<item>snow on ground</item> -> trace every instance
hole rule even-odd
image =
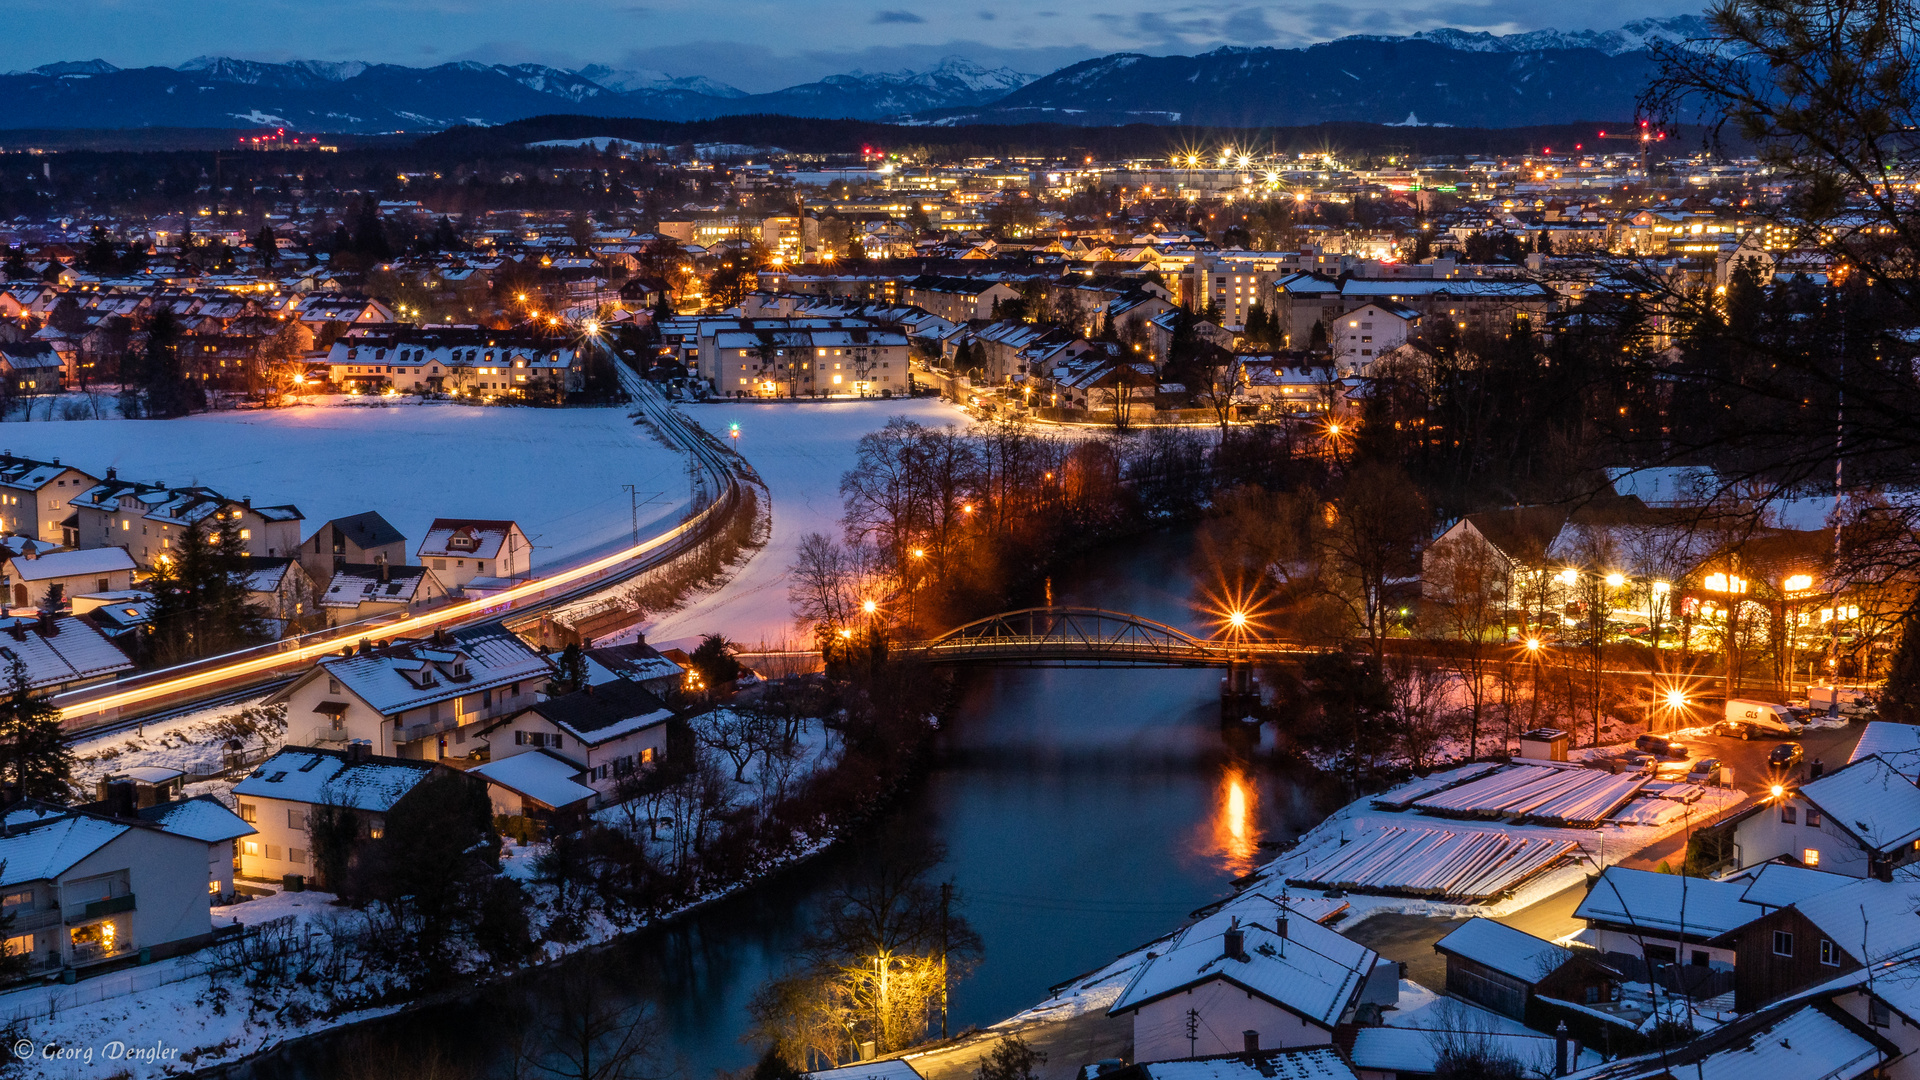
[[[759,474],[772,498],[772,532],[769,542],[721,588],[641,627],[651,644],[690,647],[705,633],[719,632],[745,647],[809,647],[795,631],[787,594],[788,572],[802,536],[819,531],[840,538],[841,499],[838,489],[841,475],[853,466],[859,437],[884,426],[892,416],[905,416],[930,425],[969,426],[970,420],[956,405],[935,399],[808,403],[717,403],[683,407],[683,411],[706,429],[724,437],[731,422],[740,424],[741,438],[729,441]]]
[[[210,707],[141,726],[88,738],[83,732],[73,743],[75,781],[88,791],[104,776],[137,767],[162,767],[200,776],[217,772],[227,763],[227,743],[237,740],[250,759],[263,757],[285,741],[284,709],[261,710],[266,694],[257,697]],[[199,794],[202,789],[197,785],[186,794]],[[217,787],[222,795],[230,783]]]
[[[553,409],[471,406],[397,399],[403,404],[236,411],[164,421],[96,420],[8,425],[0,430],[0,445],[14,453],[42,459],[57,457],[98,477],[114,466],[121,478],[179,486],[202,485],[265,505],[292,503],[305,515],[304,534],[328,519],[376,510],[407,537],[410,549],[421,541],[435,516],[516,520],[533,542],[535,568],[611,551],[630,542],[633,522],[627,483],[656,500],[640,510],[643,537],[682,515],[690,498],[684,460],[631,421],[625,408]]]

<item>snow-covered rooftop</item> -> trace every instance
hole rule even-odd
[[[166,831],[210,843],[228,841],[256,833],[254,828],[209,794],[188,799],[157,804],[139,811],[140,818],[157,824]]]
[[[74,616],[57,616],[52,621],[53,634],[44,633],[35,617],[0,618],[0,668],[7,667],[16,656],[25,664],[31,684],[36,687],[56,685],[101,677],[132,669],[134,665],[113,643],[97,630]]]
[[[35,582],[74,576],[134,571],[135,562],[123,547],[104,547],[89,549],[54,552],[31,558],[17,558],[9,561],[9,574],[24,582]]]
[[[234,795],[270,798],[320,805],[337,805],[375,812],[387,811],[434,771],[434,763],[382,758],[351,763],[345,753],[308,748],[285,748],[263,763],[233,788]]]
[[[592,798],[595,794],[593,789],[577,782],[581,769],[579,765],[544,750],[532,750],[477,766],[469,772],[558,810]]]
[[[1920,775],[1920,726],[1882,721],[1871,721],[1864,725],[1860,739],[1849,758],[1849,764],[1871,756],[1877,756],[1910,779]]]
[[[1144,1064],[1140,1067],[1153,1080],[1353,1080],[1355,1073],[1332,1047],[1311,1047],[1288,1050],[1278,1050]]]
[[[1109,1012],[1115,1016],[1172,993],[1214,979],[1223,979],[1328,1027],[1335,1025],[1374,965],[1376,953],[1306,918],[1290,917],[1284,936],[1275,923],[1286,912],[1281,904],[1269,900],[1264,904],[1238,905],[1203,918],[1180,932],[1165,951],[1142,965]],[[1244,961],[1226,956],[1225,934],[1237,919],[1244,934]]]
[[[1856,882],[1854,878],[1815,869],[1770,862],[1750,875],[1743,874],[1738,880],[1747,880],[1747,886],[1740,899],[1748,905],[1757,905],[1764,911],[1799,903],[1811,897]]]
[[[1574,912],[1574,917],[1623,926],[1712,937],[1742,925],[1765,913],[1762,908],[1741,901],[1750,884],[1746,882],[1725,882],[1612,866],[1604,871]]]
[[[1903,846],[1920,837],[1920,788],[1880,757],[1870,755],[1800,787],[1799,795],[1821,809],[1833,822],[1877,850],[1884,851]]]
[[[406,642],[345,657],[322,660],[318,666],[375,711],[389,716],[436,701],[475,693],[483,689],[544,676],[552,671],[547,661],[508,630],[497,626],[453,632],[448,643]],[[438,670],[430,682],[412,676],[430,663]],[[465,677],[455,677],[452,668],[456,659],[465,664]]]
[[[1435,943],[1435,948],[1467,959],[1530,984],[1537,982],[1565,963],[1573,954],[1567,949],[1490,919],[1476,917],[1450,932]]]
[[[127,831],[131,826],[84,815],[70,815],[31,827],[24,832],[0,838],[0,887],[54,878]]]

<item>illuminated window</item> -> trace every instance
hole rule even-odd
[[[1820,854],[1819,849],[1809,848],[1803,850],[1803,855],[1802,862],[1809,867],[1814,867],[1818,865],[1820,861]]]

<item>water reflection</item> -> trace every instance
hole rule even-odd
[[[1215,811],[1209,824],[1206,854],[1221,871],[1236,878],[1247,873],[1257,866],[1261,833],[1258,823],[1259,795],[1258,787],[1242,763],[1229,761],[1223,768],[1216,786]]]

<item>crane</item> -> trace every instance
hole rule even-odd
[[[1642,120],[1639,124],[1639,129],[1635,131],[1610,133],[1606,131],[1598,131],[1597,138],[1604,140],[1614,140],[1637,141],[1640,145],[1641,170],[1644,176],[1648,173],[1647,163],[1649,152],[1653,144],[1664,140],[1666,133],[1662,131],[1656,132],[1651,129],[1648,121]]]

